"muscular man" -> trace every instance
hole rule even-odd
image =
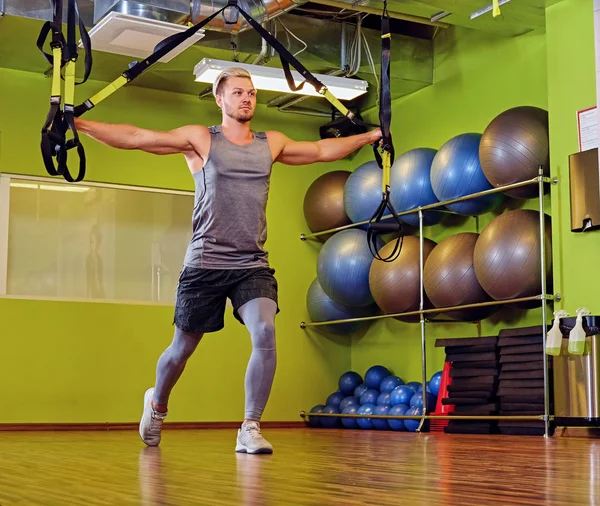
[[[277,131],[255,132],[249,127],[256,105],[256,92],[250,75],[245,69],[231,68],[222,72],[214,82],[213,93],[222,112],[222,125],[209,127],[197,125],[185,126],[166,132],[151,131],[128,125],[116,125],[78,119],[76,125],[79,131],[109,146],[124,149],[137,149],[156,154],[184,154],[195,184],[195,202],[192,219],[193,230],[178,283],[174,318],[175,330],[172,342],[158,360],[155,386],[146,390],[139,430],[142,440],[151,447],[159,444],[170,393],[204,334],[222,330],[227,297],[232,301],[234,316],[248,328],[252,344],[252,350],[245,377],[245,409],[244,422],[238,431],[236,452],[272,453],[273,449],[261,434],[259,423],[270,393],[276,366],[276,355],[274,322],[277,311],[277,283],[264,246],[267,237],[266,208],[272,166],[274,162],[297,165],[338,160],[367,144],[376,142],[382,136],[379,130],[350,137],[309,142],[295,142]]]

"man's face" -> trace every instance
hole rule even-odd
[[[256,91],[250,79],[242,77],[234,77],[227,80],[221,88],[220,94],[216,96],[217,103],[225,115],[240,122],[248,122],[252,119],[256,105]]]

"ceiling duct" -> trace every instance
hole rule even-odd
[[[94,24],[110,13],[116,13],[133,16],[147,20],[177,24],[198,23],[227,5],[227,0],[141,0],[137,1],[125,0],[95,0],[94,5]],[[258,22],[262,24],[276,17],[289,11],[295,7],[304,4],[308,0],[238,0],[238,5]],[[247,21],[240,16],[235,24],[226,24],[222,16],[218,16],[204,28],[209,30],[238,33],[251,28]]]

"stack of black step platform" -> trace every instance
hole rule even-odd
[[[436,339],[436,347],[445,347],[446,361],[451,363],[450,375],[451,381],[449,385],[447,398],[442,399],[442,403],[446,405],[453,405],[454,409],[450,416],[460,415],[465,416],[498,415],[499,406],[497,394],[499,367],[499,352],[497,335],[486,337],[447,339]],[[444,430],[448,433],[459,433],[486,434],[497,433],[497,422],[484,420],[451,420]]]
[[[523,328],[500,330],[498,341],[500,372],[499,370],[498,396],[500,401],[499,414],[505,416],[544,415],[544,393],[543,348],[542,325]],[[499,431],[503,434],[534,435],[544,435],[544,420],[501,420],[498,424]],[[552,411],[552,394],[551,372],[552,362],[548,356],[549,374],[549,406]]]

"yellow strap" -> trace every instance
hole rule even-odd
[[[501,13],[499,5],[499,0],[493,0],[492,2],[493,10],[493,14],[492,12],[493,17],[496,17],[500,15]]]
[[[53,50],[53,66],[52,87],[51,91],[53,97],[61,97],[61,66],[62,52],[61,48],[55,47]]]
[[[121,75],[111,83],[104,88],[88,100],[94,105],[96,105],[126,84],[128,82],[127,78]]]
[[[350,113],[348,109],[327,89],[328,88],[324,86],[319,92],[341,113],[346,117]]]
[[[66,63],[65,69],[65,84],[64,103],[68,105],[74,105],[75,85],[75,76],[76,64],[75,60],[71,60]]]
[[[382,176],[382,189],[383,193],[387,193],[389,189],[390,185],[391,158],[391,154],[387,151],[383,151],[382,156],[383,173]]]

